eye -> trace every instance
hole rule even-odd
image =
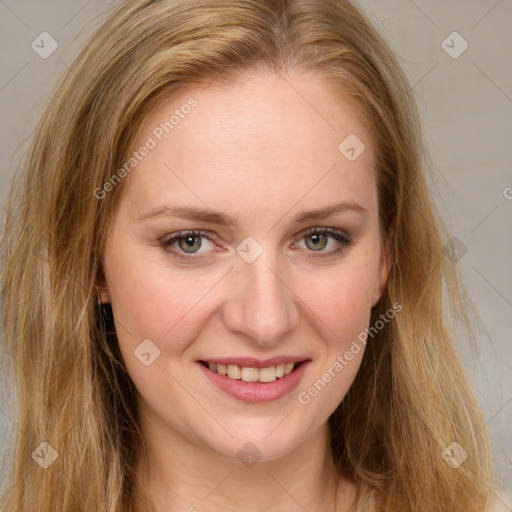
[[[214,246],[211,236],[201,231],[192,230],[168,235],[160,240],[160,244],[164,249],[171,248],[174,253],[173,256],[179,259],[190,260],[201,259],[205,256],[193,256],[196,254],[201,254],[208,251],[199,251],[203,246],[205,240]]]
[[[300,241],[304,240],[306,248],[311,252],[320,254],[307,255],[306,257],[325,257],[332,256],[339,253],[352,244],[352,241],[350,237],[342,231],[330,228],[311,228],[300,237]],[[331,246],[335,246],[329,250],[323,250],[328,247],[331,240]]]
[[[206,257],[207,249],[201,251],[206,241],[215,247],[212,237],[207,232],[193,230],[170,234],[163,237],[159,242],[163,249],[175,258],[188,261],[201,260]],[[306,252],[318,254],[312,254],[305,256],[310,258],[334,256],[339,253],[352,244],[352,240],[345,232],[330,228],[311,228],[299,236],[299,241],[305,240]],[[329,250],[323,250],[333,244],[334,247]]]

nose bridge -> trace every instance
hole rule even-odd
[[[279,341],[289,330],[293,329],[298,320],[298,313],[293,295],[286,285],[284,277],[281,273],[278,259],[270,249],[266,248],[253,262],[249,263],[241,258],[236,264],[237,269],[235,273],[236,285],[236,298],[232,303],[229,313],[226,317],[226,322],[231,330],[242,332],[249,336],[261,344],[273,344]]]

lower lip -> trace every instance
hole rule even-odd
[[[204,374],[212,383],[225,392],[237,399],[248,402],[269,402],[283,397],[292,391],[300,382],[306,370],[311,363],[311,359],[301,363],[295,370],[283,377],[268,383],[255,382],[251,383],[247,383],[239,379],[231,379],[230,377],[224,376],[210,370],[200,362],[196,363]]]

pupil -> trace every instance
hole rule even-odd
[[[319,248],[321,249],[325,247],[326,242],[327,238],[325,235],[321,234],[311,234],[309,238],[311,239],[312,243],[312,247],[309,247],[314,250]]]
[[[199,239],[199,237],[193,236],[187,236],[182,238],[180,242],[184,241],[185,239],[186,247],[180,247],[183,249],[187,252],[194,252],[192,251],[187,251],[187,247],[189,249],[198,249],[200,244]]]

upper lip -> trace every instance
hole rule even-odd
[[[207,358],[199,360],[210,363],[215,363],[225,365],[234,365],[242,367],[257,368],[264,368],[292,362],[302,362],[310,359],[308,357],[300,356],[277,356],[269,359],[261,360],[249,357],[243,357],[237,358],[233,357],[223,358]]]

